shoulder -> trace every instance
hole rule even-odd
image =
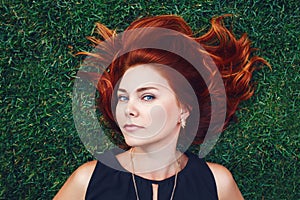
[[[225,167],[219,164],[214,163],[210,163],[208,162],[207,164],[212,172],[215,179],[216,184],[218,193],[218,196],[220,200],[224,200],[228,199],[233,200],[238,200],[243,199],[242,195],[230,171]]]
[[[72,174],[64,184],[54,198],[54,200],[65,199],[84,199],[87,188],[92,175],[97,163],[96,159],[95,161],[91,161],[86,163],[82,165],[73,172]]]

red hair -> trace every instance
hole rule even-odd
[[[211,105],[210,96],[207,85],[201,76],[189,62],[180,56],[168,51],[153,48],[137,49],[126,53],[126,49],[130,49],[130,45],[143,37],[147,37],[150,42],[159,42],[164,40],[164,35],[155,34],[150,36],[142,32],[138,35],[130,36],[123,35],[123,42],[118,47],[113,40],[117,36],[116,32],[109,29],[102,24],[96,23],[96,31],[103,38],[88,37],[95,45],[97,51],[92,53],[88,52],[81,52],[77,54],[87,55],[92,63],[97,67],[102,68],[98,63],[106,64],[109,68],[101,70],[102,76],[100,77],[90,73],[89,78],[97,81],[97,89],[99,93],[97,104],[105,120],[113,130],[112,140],[116,139],[115,143],[124,149],[128,147],[124,142],[119,140],[121,133],[114,119],[114,89],[120,79],[127,69],[139,64],[156,63],[168,66],[176,70],[182,74],[194,89],[196,95],[196,99],[201,114],[200,118],[194,119],[192,113],[187,122],[191,124],[199,124],[193,143],[198,144],[202,143],[207,131],[211,117]],[[226,110],[225,128],[234,116],[240,102],[249,99],[253,94],[254,90],[251,81],[253,72],[258,64],[270,65],[263,58],[251,55],[255,49],[250,47],[251,43],[245,33],[238,39],[224,26],[223,21],[224,16],[213,18],[211,21],[211,29],[205,34],[199,37],[195,37],[191,29],[188,25],[181,17],[172,15],[157,16],[139,19],[130,24],[126,31],[149,27],[155,27],[168,29],[176,31],[191,39],[199,44],[207,51],[202,53],[209,55],[218,69],[222,77],[225,88],[227,101]],[[168,73],[159,69],[162,75],[166,77],[175,93],[178,94],[178,99],[185,105],[194,107],[193,100],[189,95],[184,93],[184,88],[175,86],[181,84],[168,78]],[[175,42],[170,45],[175,49],[182,48],[193,56],[194,49]],[[107,40],[111,39],[112,42],[104,44],[102,39]],[[120,55],[120,47],[125,53]]]

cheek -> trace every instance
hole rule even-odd
[[[124,112],[125,111],[124,109],[126,108],[124,108],[118,104],[117,105],[115,111],[115,117],[114,115],[115,120],[119,126],[120,125],[123,124],[126,120]]]
[[[149,132],[155,135],[159,133],[165,126],[167,121],[167,115],[166,111],[163,106],[160,105],[156,105],[149,110],[148,115],[148,123],[147,128]]]

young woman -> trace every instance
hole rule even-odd
[[[119,38],[115,32],[110,30],[101,24],[97,24],[98,32],[105,39],[111,41],[107,43],[95,38],[90,38],[96,45],[97,51],[91,53],[85,52],[81,53],[90,57],[90,63],[99,68],[103,68],[103,63],[108,63],[108,68],[102,71],[102,76],[99,78],[91,73],[86,75],[91,79],[97,80],[97,89],[100,95],[98,103],[101,112],[111,128],[115,138],[119,139],[118,134],[124,137],[124,141],[117,144],[125,151],[112,151],[99,156],[99,159],[82,165],[69,178],[57,194],[54,199],[161,199],[243,199],[241,194],[230,172],[221,165],[207,162],[186,150],[190,144],[201,144],[210,130],[221,122],[221,130],[232,119],[239,103],[251,97],[253,92],[250,82],[256,63],[267,64],[262,58],[256,56],[249,58],[253,50],[250,46],[250,42],[244,34],[239,40],[221,23],[224,16],[212,19],[212,27],[205,35],[198,37],[194,36],[192,30],[181,17],[170,15],[164,15],[139,19],[133,22]],[[214,116],[213,110],[217,104],[224,104],[225,119],[212,125]],[[223,88],[212,89],[216,84],[218,72],[220,75]],[[102,162],[103,158],[109,158],[114,164]],[[220,129],[216,127],[213,131],[216,135]],[[138,49],[135,44],[143,46]]]

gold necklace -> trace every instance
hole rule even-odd
[[[130,156],[132,168],[132,173],[131,173],[133,181],[134,186],[137,199],[138,200],[140,200],[139,197],[137,186],[135,179],[135,173],[134,169],[133,158],[132,154],[133,152],[133,148],[131,148],[130,151]],[[180,167],[178,159],[175,161],[177,161],[176,164],[177,162],[177,167],[175,177],[172,193],[170,199],[171,200],[173,200],[174,195],[177,184],[178,170]]]

